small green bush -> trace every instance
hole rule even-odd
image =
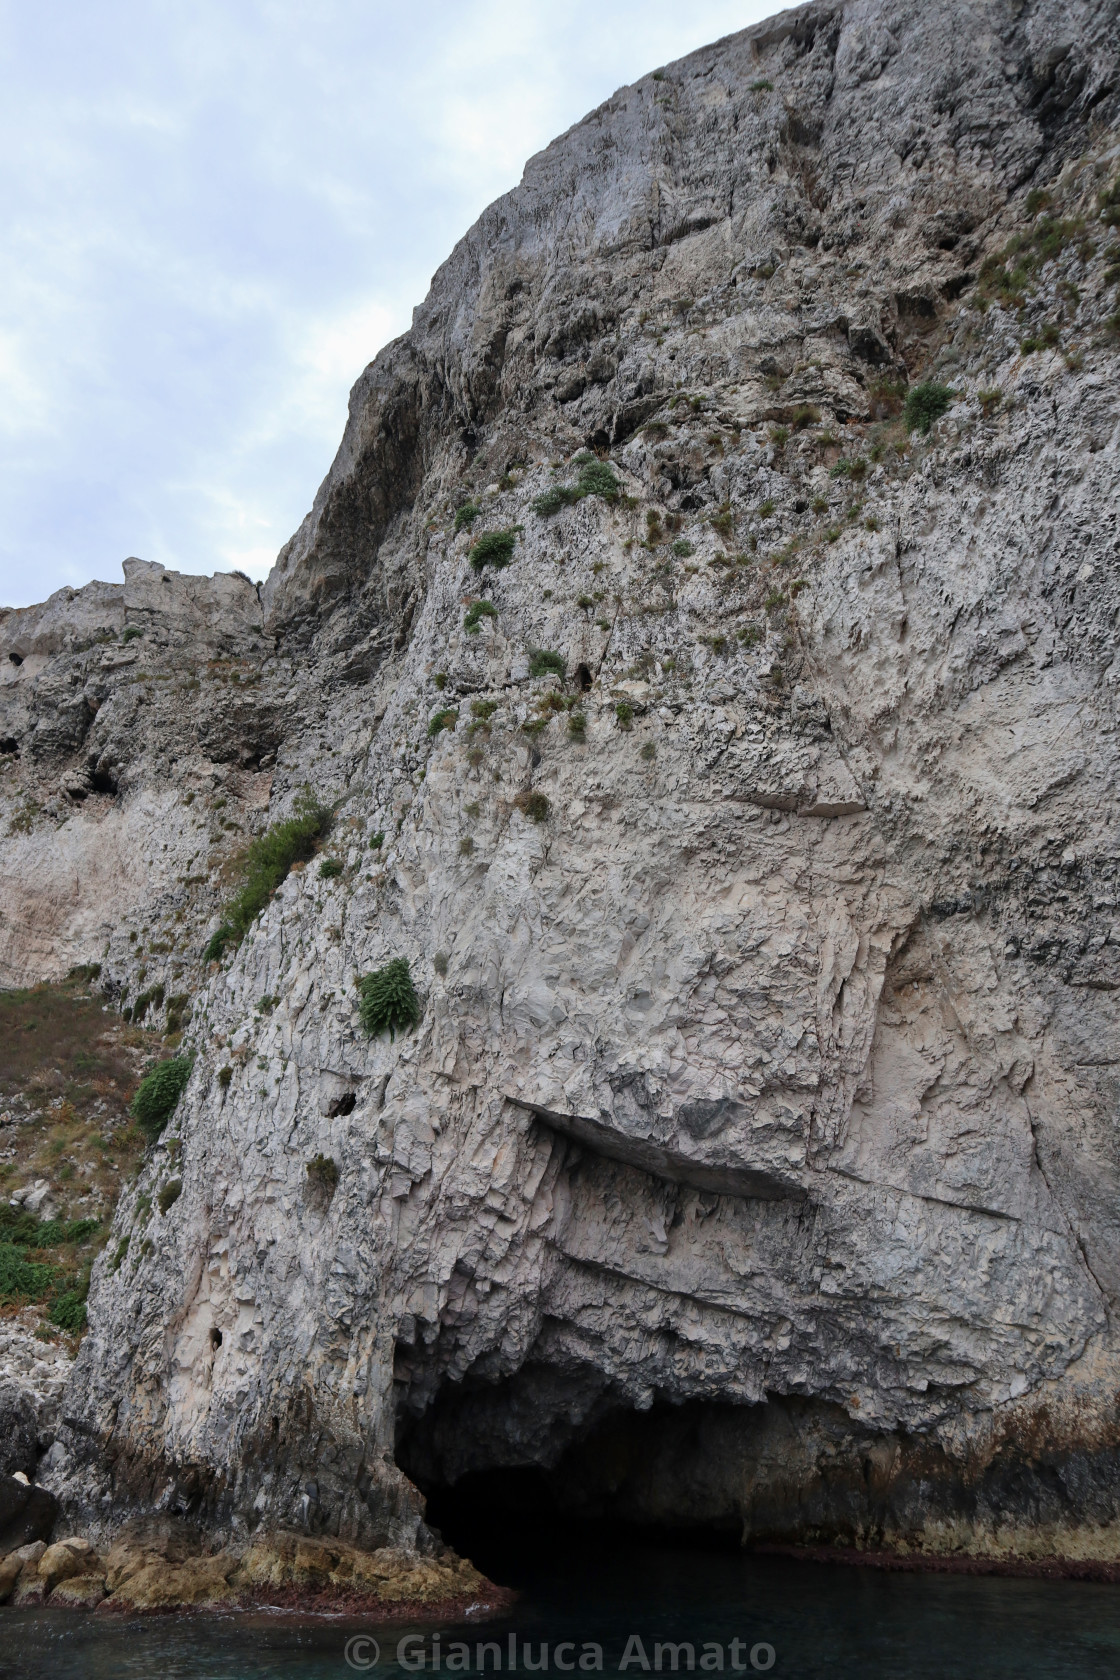
[[[631,729],[634,716],[634,708],[628,701],[621,701],[616,704],[615,711],[620,730],[627,731]]]
[[[574,711],[569,714],[568,723],[568,732],[570,737],[578,741],[583,741],[586,737],[586,718],[584,712]]]
[[[554,674],[564,680],[566,673],[566,658],[556,651],[539,649],[530,649],[529,673],[532,679]]]
[[[1021,351],[1025,356],[1039,351],[1056,347],[1060,341],[1060,328],[1054,323],[1045,323],[1037,334],[1025,338],[1021,344]]]
[[[908,432],[919,431],[924,435],[928,434],[934,422],[946,412],[954,399],[955,394],[951,388],[935,381],[927,381],[911,387],[907,395],[904,410],[905,425]]]
[[[573,505],[579,498],[574,486],[554,485],[535,498],[531,504],[532,511],[540,517],[548,518],[553,516],[566,506]]]
[[[218,1082],[220,1087],[224,1090],[228,1089],[233,1077],[233,1070],[231,1066],[227,1065],[221,1068],[218,1074]]]
[[[450,708],[444,708],[433,715],[428,724],[427,735],[429,739],[433,738],[445,729],[453,730],[458,720],[458,711]]]
[[[767,498],[760,506],[758,511],[760,519],[768,519],[774,513],[776,504],[772,498]]]
[[[498,619],[498,611],[490,601],[484,599],[480,599],[475,601],[469,606],[463,621],[463,628],[469,634],[476,634],[480,633],[482,618]]]
[[[161,983],[138,995],[133,1006],[133,1021],[137,1023],[142,1020],[151,1006],[158,1008],[162,1007],[164,1001],[165,989]]]
[[[319,877],[325,880],[335,878],[343,874],[344,866],[338,858],[326,858],[320,863]]]
[[[656,755],[656,748],[653,742],[645,742],[640,750],[640,757],[647,762],[653,760]]]
[[[331,1158],[320,1153],[307,1163],[307,1174],[313,1188],[326,1194],[328,1200],[332,1197],[337,1187],[340,1175],[337,1163]]]
[[[575,462],[581,468],[575,485],[554,485],[533,500],[532,509],[541,518],[553,517],[563,507],[572,505],[589,496],[595,495],[612,504],[618,500],[622,488],[611,464],[581,454]]]
[[[182,1191],[182,1181],[176,1178],[168,1181],[160,1190],[157,1197],[157,1204],[162,1215],[166,1215],[170,1208],[180,1196]]]
[[[397,1030],[417,1026],[422,1016],[421,1004],[412,983],[407,959],[398,958],[390,961],[385,967],[359,979],[356,984],[360,995],[359,1013],[363,1028],[371,1036],[376,1036],[388,1028],[393,1041]]]
[[[124,630],[121,639],[122,644],[127,644],[136,639],[141,638],[143,633],[139,627],[135,625],[127,625]]]
[[[690,557],[696,552],[693,544],[684,538],[675,540],[671,546],[671,551],[675,557],[682,559]]]
[[[384,840],[384,831],[379,831],[371,836],[369,843],[370,849],[378,850],[382,847]]]
[[[189,1056],[180,1056],[160,1062],[142,1080],[132,1100],[129,1111],[149,1140],[154,1143],[159,1137],[172,1115],[191,1074],[193,1059]]]
[[[75,1335],[85,1329],[87,1324],[87,1302],[89,1286],[89,1278],[87,1272],[82,1280],[73,1288],[59,1295],[51,1306],[49,1317],[53,1324]]]
[[[621,487],[615,472],[608,462],[594,460],[585,463],[582,467],[575,489],[579,499],[594,495],[613,504],[618,498]]]
[[[550,814],[551,807],[547,798],[543,793],[526,790],[519,794],[514,801],[516,807],[533,822],[541,823],[547,820]]]
[[[118,1272],[128,1251],[130,1240],[130,1235],[126,1235],[119,1243],[108,1266],[110,1273]]]
[[[27,1261],[25,1248],[4,1241],[0,1246],[0,1304],[14,1301],[39,1301],[46,1296],[55,1278],[55,1268],[46,1263]]]
[[[92,981],[98,978],[101,972],[101,963],[89,963],[74,966],[68,973],[67,978],[88,981]]]
[[[498,708],[498,702],[494,700],[481,700],[477,699],[471,702],[471,714],[474,719],[483,723],[488,722]]]
[[[332,813],[309,794],[304,794],[297,803],[295,814],[252,841],[244,857],[245,885],[226,908],[223,921],[208,943],[203,954],[204,962],[220,958],[228,942],[239,943],[254,921],[286,878],[295,862],[308,860],[313,856],[317,842],[329,831]]]
[[[759,78],[749,84],[749,91],[754,92],[759,92],[772,91],[774,84],[769,79],[763,78]]]
[[[512,559],[517,533],[516,528],[486,532],[479,537],[470,550],[470,562],[475,571],[482,571],[487,564],[499,569],[507,567]]]
[[[454,530],[456,534],[465,529],[469,529],[480,514],[482,510],[480,506],[468,500],[460,505],[456,511],[454,522]]]

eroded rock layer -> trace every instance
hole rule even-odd
[[[1120,1281],[1120,1050],[1115,617],[1120,608],[1118,7],[1114,0],[849,0],[786,13],[625,88],[535,159],[440,269],[412,327],[361,375],[337,462],[260,594],[240,579],[188,580],[133,561],[121,590],[98,584],[0,621],[6,814],[0,955],[11,980],[98,960],[109,996],[176,998],[195,1069],[172,1123],[118,1211],[44,1479],[87,1522],[158,1507],[243,1538],[264,1525],[395,1547],[428,1544],[413,1475],[432,1485],[498,1466],[581,1465],[572,1500],[653,1520],[741,1521],[748,1533],[1005,1554],[1120,1557],[1116,1313]],[[235,951],[204,964],[246,837],[290,812],[303,787],[335,806],[329,869],[297,867]],[[404,957],[424,1009],[416,1030],[368,1038],[359,1023],[357,977]],[[669,1419],[612,1489],[602,1431],[633,1412]],[[674,1449],[671,1411],[711,1418]],[[1001,1504],[999,1467],[1014,1462],[1015,1499]]]

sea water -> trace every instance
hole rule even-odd
[[[511,1673],[527,1675],[759,1674],[817,1680],[1115,1680],[1120,1674],[1120,1586],[1084,1582],[894,1572],[741,1554],[578,1539],[505,1566],[504,1576],[520,1593],[514,1608],[498,1617],[468,1615],[453,1622],[388,1625],[343,1618],[266,1612],[133,1618],[49,1610],[0,1611],[0,1675],[5,1680],[347,1680],[357,1673],[393,1680],[412,1674]]]

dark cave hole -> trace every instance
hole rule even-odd
[[[8,656],[11,663],[15,666],[20,666],[23,662],[23,656],[14,651],[11,651]]]
[[[636,1467],[647,1461],[650,1447],[665,1429],[694,1441],[704,1427],[706,1407],[658,1405],[645,1414],[612,1402],[590,1406],[584,1426],[572,1426],[571,1415],[557,1416],[541,1430],[525,1405],[546,1398],[540,1389],[534,1393],[515,1378],[512,1383],[444,1389],[424,1414],[402,1417],[396,1455],[397,1462],[426,1497],[427,1521],[457,1553],[469,1557],[491,1580],[518,1587],[527,1586],[559,1562],[567,1569],[574,1555],[589,1570],[652,1550],[738,1551],[742,1534],[739,1520],[697,1521],[685,1513],[655,1520],[638,1515],[627,1494]],[[513,1435],[527,1427],[548,1463],[480,1463],[488,1458],[515,1455]],[[557,1439],[546,1441],[554,1432],[568,1444],[557,1452]]]
[[[18,742],[15,737],[9,736],[0,737],[0,754],[14,755],[19,757],[19,749]]]
[[[581,692],[588,692],[592,687],[592,676],[588,664],[580,663],[577,667],[575,673],[575,680]]]
[[[223,1339],[221,1330],[216,1327],[212,1327],[210,1331],[210,1342],[213,1349],[217,1350],[222,1344]]]

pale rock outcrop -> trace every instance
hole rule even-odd
[[[0,624],[0,654],[23,657],[3,691],[7,812],[0,961],[14,981],[97,960],[110,996],[154,982],[192,997],[190,1086],[112,1234],[133,1239],[118,1270],[102,1260],[46,1481],[94,1533],[141,1509],[188,1516],[238,1547],[274,1530],[433,1554],[418,1490],[511,1464],[554,1472],[571,1505],[641,1519],[736,1522],[748,1533],[1020,1556],[1120,1557],[1116,1312],[1120,1296],[1116,613],[1120,610],[1116,286],[1118,6],[817,0],[625,88],[529,164],[440,269],[412,327],[359,378],[338,460],[263,589],[131,568],[122,611],[141,636],[78,647],[111,606],[104,586]],[[336,879],[298,868],[224,967],[198,961],[227,889],[222,862],[307,785],[335,806]],[[367,1040],[357,1017],[356,977],[404,955],[424,1004],[416,1032]],[[890,427],[906,382],[931,378],[951,388],[950,405],[926,438]],[[622,494],[534,511],[534,498],[578,479],[582,446],[610,461]],[[475,570],[469,545],[484,530],[517,532],[509,567]],[[528,674],[538,649],[562,653],[568,682]],[[610,1431],[642,1449],[611,1482]],[[308,1177],[318,1154],[339,1168],[332,1194]],[[173,1175],[183,1192],[162,1216],[151,1203]],[[494,610],[471,633],[464,606],[482,596]]]

